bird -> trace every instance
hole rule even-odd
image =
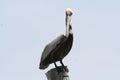
[[[66,27],[66,33],[61,35],[60,35],[56,38],[46,45],[42,53],[40,62],[39,66],[40,67],[38,68],[43,70],[47,68],[50,64],[54,63],[55,67],[58,68],[58,65],[57,67],[56,62],[60,61],[60,62],[63,67],[65,67],[62,61],[65,56],[69,53],[72,47],[73,43],[73,34],[72,30],[71,17],[73,13],[72,9],[68,8],[67,8],[65,12],[66,14],[65,22],[66,24],[65,23]]]

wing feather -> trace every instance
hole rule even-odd
[[[64,41],[65,37],[64,35],[61,35],[59,36],[52,41],[48,44],[46,45],[43,51],[41,58],[41,65],[43,61],[47,58],[51,51],[52,51],[59,45]]]

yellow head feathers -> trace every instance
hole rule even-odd
[[[66,10],[66,15],[67,15],[71,16],[73,12],[72,9],[68,8]]]

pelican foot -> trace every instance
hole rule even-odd
[[[69,72],[68,68],[67,67],[67,66],[62,67],[64,66],[60,66],[56,68],[56,69],[59,75],[61,72]]]

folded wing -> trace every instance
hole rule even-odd
[[[48,67],[50,65],[48,64],[44,64],[45,59],[46,60],[53,50],[55,50],[57,46],[61,45],[61,44],[65,39],[66,37],[63,35],[61,35],[59,36],[48,44],[46,45],[44,49],[41,57],[40,66],[39,65],[40,69],[44,69]],[[49,64],[49,61],[48,62]]]

